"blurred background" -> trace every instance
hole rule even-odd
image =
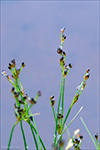
[[[88,81],[86,87],[78,101],[73,107],[73,108],[66,123],[67,125],[80,108],[83,105],[83,109],[81,112],[70,126],[69,128],[70,136],[73,136],[74,131],[78,128],[80,129],[80,134],[84,135],[81,147],[83,149],[95,149],[95,148],[91,140],[80,119],[82,117],[90,131],[93,136],[98,132],[100,137],[99,122],[99,63],[99,1],[80,1],[82,2],[74,1],[50,1],[39,1],[35,2],[31,1],[20,1],[12,2],[3,1],[1,4],[1,70],[5,70],[10,76],[12,74],[8,68],[8,64],[12,58],[15,58],[17,65],[15,66],[19,67],[21,66],[21,62],[24,61],[26,65],[22,71],[20,75],[20,79],[24,88],[26,93],[31,97],[35,97],[38,90],[41,90],[43,96],[39,98],[36,105],[31,108],[32,113],[40,113],[40,115],[34,117],[40,134],[48,150],[52,148],[55,125],[52,110],[49,99],[50,95],[55,95],[56,102],[55,106],[55,110],[57,109],[57,105],[59,96],[61,75],[59,60],[59,56],[57,53],[57,49],[60,45],[60,29],[64,26],[66,27],[65,34],[68,36],[64,43],[64,49],[67,53],[66,60],[66,64],[72,63],[73,67],[68,75],[66,79],[65,91],[65,95],[64,116],[65,116],[73,98],[77,90],[76,88],[81,82],[85,73],[86,69],[90,68],[90,77]],[[1,148],[6,147],[8,143],[9,138],[12,126],[16,122],[16,118],[14,114],[14,106],[15,100],[12,95],[10,91],[12,86],[5,77],[1,77]],[[19,123],[15,128],[11,144],[11,146],[16,148],[20,147],[24,149],[22,135]],[[29,150],[34,148],[34,143],[32,135],[29,127],[26,122],[23,122],[26,137]],[[68,137],[66,132],[63,138],[66,142],[65,143],[65,147],[67,143]]]

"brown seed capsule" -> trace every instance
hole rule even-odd
[[[96,140],[98,140],[98,133],[96,133],[95,136]]]
[[[74,99],[74,103],[76,103],[78,101],[79,95],[80,94],[77,94]]]
[[[87,69],[86,72],[89,73],[90,69]]]
[[[24,101],[25,100],[29,97],[28,96],[26,93],[23,97]]]
[[[37,94],[39,96],[43,95],[42,94],[41,91],[38,91]]]
[[[22,63],[22,67],[25,67],[25,63],[23,61]]]
[[[69,67],[72,68],[71,62],[70,64],[69,62]]]
[[[16,99],[19,95],[19,92],[16,92],[15,90],[14,95]]]
[[[31,98],[29,101],[31,104],[32,105],[36,103],[37,102],[33,99],[35,98]]]
[[[90,74],[87,73],[84,77],[84,80],[87,80],[89,78]]]
[[[68,70],[65,70],[63,74],[64,79],[65,78],[67,74]]]
[[[21,100],[19,100],[20,105],[21,104],[24,104],[25,102]]]
[[[24,89],[21,91],[22,95],[24,95]]]
[[[11,92],[13,93],[15,89],[16,88],[12,87]]]
[[[66,35],[63,34],[62,36],[62,40],[65,40],[66,39]]]
[[[81,142],[76,138],[74,142],[76,143],[74,144],[79,144]]]
[[[62,119],[63,117],[63,115],[59,113],[58,115],[58,119]]]
[[[5,76],[6,76],[6,74],[5,70],[2,70],[2,75]]]
[[[19,76],[20,70],[20,68],[16,69],[17,76],[18,74]]]
[[[11,79],[9,75],[6,75],[7,78],[10,82]]]
[[[15,60],[16,59],[12,58],[11,62],[15,64]]]
[[[16,63],[14,57],[11,61],[12,67],[15,67]]]
[[[60,127],[59,123],[58,125],[57,123],[57,129],[61,128]]]
[[[67,65],[66,64],[64,70],[66,70],[67,69]]]
[[[63,55],[60,59],[60,64],[63,64],[64,67],[65,64]]]
[[[55,103],[55,100],[51,100],[51,106],[53,107]]]
[[[63,51],[63,56],[66,56],[66,52]]]
[[[63,133],[61,131],[61,127],[58,123],[57,126],[57,130],[59,134]]]
[[[84,139],[83,138],[82,134],[81,136],[80,134],[80,140]]]
[[[11,68],[12,67],[8,66],[8,69],[11,70]]]
[[[14,107],[16,110],[17,106],[16,103],[14,103]]]
[[[65,31],[65,27],[64,26],[61,30],[61,34],[62,33]]]
[[[19,109],[16,111],[20,114],[26,111],[22,108],[23,109]]]
[[[63,141],[65,140],[59,140],[59,147],[63,147],[65,142]]]
[[[61,48],[59,48],[61,47],[57,48],[57,53],[61,55],[62,55],[62,51],[63,52]]]
[[[54,96],[52,96],[49,98],[50,100],[54,99]]]
[[[31,116],[29,117],[32,122],[33,120],[33,116]]]

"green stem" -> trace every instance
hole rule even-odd
[[[83,90],[81,92],[80,91],[85,81],[85,79],[81,84],[79,89],[76,93],[73,99],[69,109],[65,118],[64,122],[63,123],[63,128],[65,124],[71,110],[74,104],[76,95],[79,94],[79,96],[82,94]],[[79,93],[80,92],[80,95]]]
[[[55,121],[56,123],[56,118],[54,108],[53,106],[52,109]]]
[[[97,142],[98,150],[100,150],[99,142],[97,138]]]
[[[82,110],[83,106],[82,106],[77,113],[70,122],[65,128],[58,139],[56,144],[57,146],[59,141],[62,137],[62,136],[67,129],[77,116],[80,112]]]
[[[37,132],[33,125],[32,124],[28,122],[30,126],[31,126],[35,133],[36,135],[37,133]],[[45,150],[46,150],[46,149],[42,140],[40,137],[39,135],[39,137],[40,141],[44,149]]]
[[[62,113],[61,113],[63,116],[64,106],[64,96],[65,84],[65,77],[63,80],[63,85],[62,98]],[[61,120],[61,130],[63,130],[63,117]]]
[[[13,133],[14,129],[18,122],[14,123],[14,124],[11,131],[9,140],[7,150],[9,150],[10,146]]]
[[[97,150],[98,150],[97,146],[90,132],[82,118],[80,117],[81,120],[84,126],[91,138]]]
[[[23,91],[23,87],[21,83],[19,77],[18,79],[19,83],[22,91]]]
[[[71,110],[71,105],[67,113],[67,114],[63,123],[63,129],[64,127],[64,126],[68,117]]]
[[[37,150],[39,150],[36,138],[35,139],[35,134],[34,134],[32,126],[30,120],[28,123],[30,126],[31,130],[34,140],[36,147]]]
[[[58,106],[57,113],[57,117],[56,122],[55,131],[54,144],[55,146],[57,135],[57,128],[58,118],[59,110],[61,99],[62,88],[63,80],[63,74],[62,72],[61,81],[60,91],[59,98]]]
[[[33,116],[33,121],[37,134],[39,146],[40,150],[41,150],[41,145],[39,137],[39,135],[36,124]],[[31,115],[32,115],[31,110],[29,110]]]
[[[22,131],[23,138],[25,149],[26,150],[27,150],[27,146],[25,136],[22,124],[22,119],[20,122],[21,131]]]

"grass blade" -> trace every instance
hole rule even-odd
[[[98,149],[96,144],[90,132],[82,118],[80,117],[81,120],[83,124],[91,138],[96,148],[97,149]]]

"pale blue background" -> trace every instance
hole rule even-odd
[[[40,112],[41,114],[35,117],[35,120],[40,134],[47,148],[50,149],[53,141],[54,128],[54,121],[52,111],[49,100],[50,95],[55,95],[56,100],[56,104],[57,104],[59,96],[60,82],[61,75],[59,61],[59,56],[56,52],[57,47],[60,45],[60,29],[64,26],[66,26],[65,34],[68,36],[66,41],[64,43],[64,49],[67,54],[66,60],[66,64],[70,62],[74,65],[66,79],[65,94],[65,104],[64,115],[67,112],[71,102],[76,92],[76,87],[80,84],[83,79],[83,76],[87,68],[91,68],[91,72],[90,78],[87,82],[86,88],[79,99],[79,101],[75,104],[73,108],[66,124],[70,121],[82,105],[84,107],[82,111],[76,119],[70,126],[69,130],[72,137],[74,131],[78,128],[80,129],[80,133],[84,136],[83,141],[81,147],[83,149],[95,149],[95,148],[91,140],[80,119],[80,115],[83,118],[93,136],[99,131],[99,63],[99,1],[92,2],[94,1],[85,2],[87,1],[76,2],[78,1],[54,1],[50,2],[48,1],[28,2],[22,1],[10,2],[6,2],[2,2],[1,9],[1,69],[4,69],[10,75],[12,74],[7,68],[9,61],[10,63],[11,58],[15,58],[17,62],[17,67],[20,67],[22,61],[25,61],[26,66],[20,74],[20,78],[26,93],[31,97],[35,97],[37,91],[40,90],[42,91],[42,97],[39,98],[37,104],[33,106],[32,111],[34,113]],[[16,120],[13,106],[15,101],[10,92],[12,85],[5,79],[7,78],[2,77],[1,102],[1,146],[7,146],[8,141],[11,129]],[[11,145],[16,147],[18,146],[24,148],[20,127],[19,124],[15,129]],[[28,147],[34,149],[34,144],[33,139],[28,125],[24,122],[24,126]],[[64,136],[65,144],[67,144],[67,131]],[[55,108],[58,106],[55,104]]]

